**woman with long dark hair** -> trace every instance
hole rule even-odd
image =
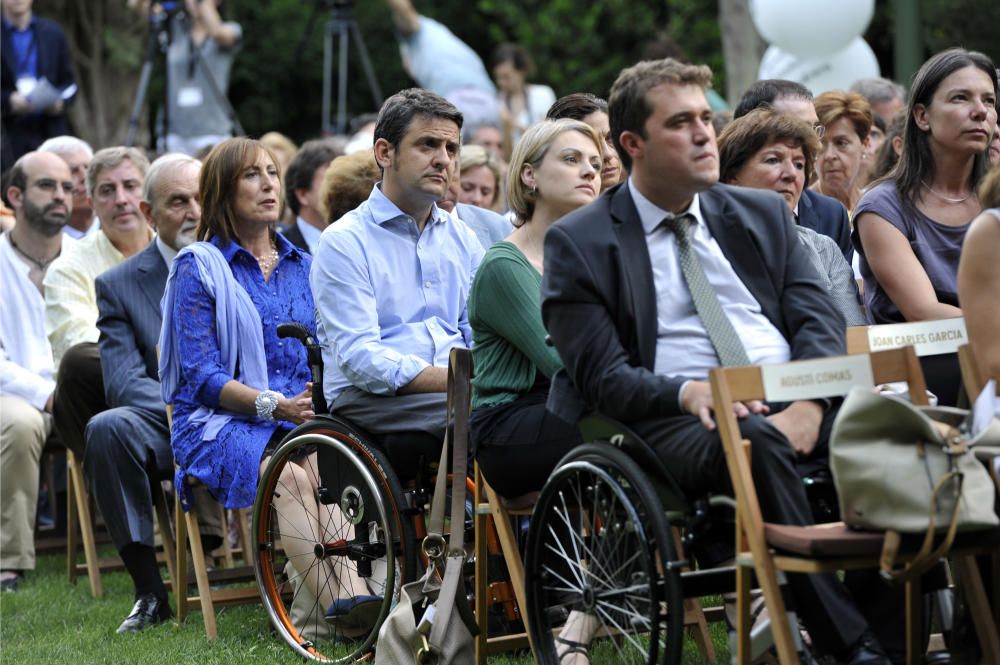
[[[982,208],[975,189],[988,168],[988,148],[997,124],[997,73],[993,62],[981,53],[955,48],[934,55],[918,70],[911,87],[901,158],[889,175],[865,193],[854,211],[854,243],[861,257],[860,267],[864,282],[864,300],[873,323],[934,320],[962,316],[957,290],[957,271],[961,248],[970,223]],[[959,384],[957,365],[951,357],[932,357],[924,361],[929,387],[944,404],[955,403]]]

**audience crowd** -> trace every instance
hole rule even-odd
[[[446,424],[447,363],[451,348],[473,349],[471,448],[492,488],[509,499],[540,489],[564,453],[583,442],[576,422],[594,410],[628,425],[647,441],[687,496],[731,489],[706,379],[712,367],[774,363],[844,354],[846,327],[965,317],[976,360],[987,379],[1000,380],[1000,326],[995,309],[1000,280],[1000,131],[997,126],[997,68],[985,55],[954,47],[925,61],[907,89],[888,79],[860,80],[846,90],[812,91],[790,80],[758,80],[733,105],[732,119],[714,112],[710,69],[671,58],[645,60],[620,72],[605,101],[605,91],[572,91],[558,99],[521,46],[503,43],[487,65],[445,26],[417,12],[409,0],[386,0],[407,70],[419,87],[396,92],[357,135],[293,142],[279,133],[226,139],[224,113],[209,125],[182,122],[191,109],[174,104],[167,152],[152,160],[139,148],[90,145],[69,134],[63,116],[74,92],[65,41],[57,25],[32,15],[30,2],[5,3],[3,68],[4,198],[14,218],[0,229],[0,585],[12,592],[35,566],[34,538],[42,452],[62,447],[76,458],[135,588],[135,603],[117,632],[139,632],[173,615],[156,560],[151,484],[173,479],[182,505],[251,506],[264,463],[291,429],[315,416],[310,371],[301,348],[278,337],[279,323],[298,322],[323,344],[325,403],[375,438],[404,480],[437,456]],[[896,622],[874,618],[902,609],[900,593],[863,575],[788,575],[790,597],[816,651],[853,665],[899,662],[906,650]],[[736,405],[743,436],[752,442],[752,467],[765,520],[792,526],[813,523],[798,466],[825,463],[836,403],[805,401]],[[362,627],[377,604],[360,578],[330,569],[335,584],[304,575],[330,621]],[[956,356],[922,357],[929,389],[943,405],[966,403]],[[574,608],[557,640],[563,664],[583,665],[598,622]],[[311,519],[344,520],[337,506],[281,505],[282,534],[314,530]],[[69,93],[45,108],[34,108],[20,78],[47,79]],[[241,33],[212,10],[193,27],[233,48]],[[722,536],[692,553],[703,568],[732,561],[731,537]],[[197,510],[206,551],[221,545],[228,527],[208,510]],[[289,536],[281,543],[291,558],[311,544]],[[289,465],[283,482],[316,485]]]

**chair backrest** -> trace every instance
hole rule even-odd
[[[763,400],[777,402],[845,396],[850,389],[857,386],[870,388],[881,383],[907,382],[912,401],[919,404],[926,404],[926,387],[922,371],[912,345],[892,350],[770,365],[712,369],[711,377],[717,415],[732,412],[730,407],[719,411],[723,403],[730,404],[735,401]]]
[[[792,362],[779,365],[717,368],[710,371],[715,414],[739,508],[757,534],[763,521],[751,473],[749,460],[742,450],[742,436],[732,408],[733,402],[754,400],[783,401],[839,397],[858,386],[872,389],[875,384],[905,382],[913,403],[927,404],[926,387],[920,363],[912,346],[870,353]]]
[[[963,344],[958,349],[958,358],[961,371],[964,389],[970,400],[974,401],[981,392],[986,382],[972,352],[971,346],[967,344]]]
[[[961,345],[966,344],[968,340],[964,318],[957,317],[948,319],[907,323],[887,324],[867,326],[852,326],[847,329],[847,350],[849,354],[865,353],[913,346],[918,357],[930,355],[956,353]]]

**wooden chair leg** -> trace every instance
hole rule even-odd
[[[66,536],[67,558],[67,577],[70,584],[75,584],[78,576],[77,569],[79,542],[79,527],[76,508],[76,500],[74,484],[74,474],[67,473],[67,532]],[[71,453],[67,450],[67,468],[69,465],[69,458]]]
[[[184,518],[187,527],[188,537],[196,579],[199,599],[202,611],[206,634],[209,640],[215,640],[218,636],[214,607],[207,569],[205,563],[205,553],[201,544],[200,530],[195,512],[191,511],[184,514]]]
[[[182,623],[188,614],[188,540],[187,523],[180,504],[180,499],[175,495],[176,558],[175,556],[176,574],[174,585],[174,591],[176,599],[178,621]]]
[[[483,489],[483,480],[477,464],[475,471],[475,490],[474,494],[475,518],[475,587],[476,591],[475,606],[475,614],[479,629],[479,633],[475,639],[475,665],[487,665],[488,624],[487,593],[488,582],[487,519],[489,508],[488,504],[484,504]]]
[[[68,476],[72,477],[73,491],[75,498],[75,503],[81,538],[84,548],[84,554],[92,596],[97,599],[103,596],[100,568],[98,559],[90,510],[90,500],[83,476],[82,468],[72,451],[67,451],[67,464]]]
[[[994,622],[987,620],[991,615],[989,604],[984,590],[983,583],[975,557],[970,555],[961,555],[954,557],[955,565],[960,576],[976,631],[983,653],[984,662],[990,665],[1000,665],[1000,642]]]
[[[484,481],[487,498],[491,507],[494,521],[504,558],[521,615],[521,619],[525,626],[528,626],[527,606],[525,590],[524,568],[514,531],[511,525],[510,516],[502,506],[498,496]],[[529,631],[528,638],[531,652],[536,653]]]

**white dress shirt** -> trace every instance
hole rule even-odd
[[[45,303],[39,290],[29,278],[30,266],[17,255],[6,233],[0,236],[0,289],[2,293],[0,311],[0,394],[18,396],[42,411],[55,386],[52,353],[45,329]]]
[[[654,371],[658,374],[707,380],[709,370],[720,365],[717,355],[701,319],[696,310],[680,265],[675,235],[662,222],[670,213],[658,207],[640,193],[629,178],[628,186],[636,206],[645,234],[653,273],[657,310],[657,338]],[[781,333],[762,312],[759,304],[737,275],[701,216],[699,198],[696,193],[687,212],[696,220],[689,233],[692,247],[701,264],[707,279],[715,291],[723,310],[739,335],[752,364],[786,363],[790,358],[790,346]]]

